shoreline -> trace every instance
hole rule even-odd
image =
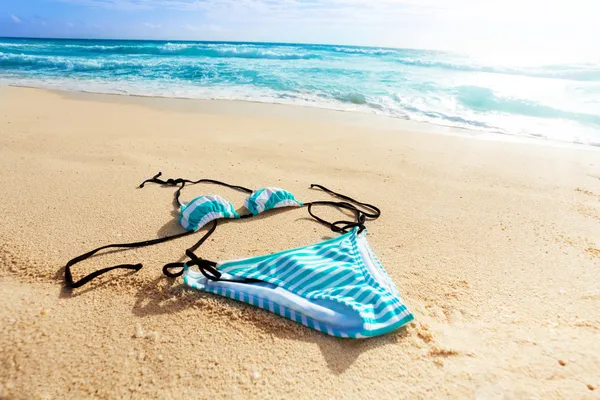
[[[278,114],[292,119],[315,118],[322,121],[329,120],[363,126],[373,126],[379,129],[439,134],[502,142],[509,142],[555,147],[600,149],[600,141],[588,143],[561,141],[537,137],[476,130],[467,128],[454,127],[419,121],[359,110],[347,110],[309,105],[266,102],[255,100],[221,99],[209,99],[142,95],[134,94],[102,93],[65,89],[8,84],[0,86],[53,92],[72,98],[84,100],[100,100],[128,104],[140,104],[154,108],[172,108],[168,102],[190,102],[184,107],[179,103],[177,108],[182,111],[215,113],[220,114],[249,115],[256,113],[263,115],[270,115],[271,111],[276,110]],[[223,111],[231,105],[235,106],[233,110]],[[279,107],[290,108],[285,110]]]

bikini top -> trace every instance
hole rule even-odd
[[[217,263],[197,257],[194,253],[216,229],[218,221],[226,219],[243,219],[252,217],[276,208],[289,207],[307,207],[309,214],[320,223],[326,225],[333,231],[339,233],[346,233],[355,228],[361,233],[364,229],[366,220],[378,219],[382,212],[374,205],[357,201],[352,198],[328,189],[322,185],[312,184],[311,188],[319,189],[344,201],[316,201],[305,203],[297,200],[291,192],[275,187],[268,187],[255,190],[210,179],[202,179],[194,181],[182,178],[162,180],[160,172],[153,177],[141,183],[138,188],[143,188],[148,182],[168,186],[178,187],[174,198],[179,210],[179,222],[186,231],[179,234],[140,242],[106,245],[76,257],[68,262],[65,267],[65,283],[68,288],[78,288],[99,276],[115,269],[126,269],[138,271],[142,268],[142,264],[121,264],[96,271],[77,281],[73,280],[71,267],[103,250],[110,248],[126,248],[145,247],[172,240],[195,233],[211,222],[211,227],[195,245],[186,250],[188,262],[168,263],[163,268],[163,273],[170,277],[181,276],[185,267],[196,266],[205,277],[213,281],[226,280],[215,267]],[[209,183],[223,186],[249,194],[243,205],[248,213],[238,213],[232,203],[218,195],[202,195],[185,204],[179,201],[181,192],[186,185],[194,185],[201,183]],[[354,219],[329,222],[314,214],[312,206],[330,206],[352,212]],[[257,281],[253,279],[234,279],[238,283],[250,283]],[[172,271],[179,268],[178,272]]]

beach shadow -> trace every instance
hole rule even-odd
[[[282,208],[275,208],[251,217],[241,219],[241,221],[263,220],[263,219],[282,214],[289,211],[299,209],[296,207],[284,207]],[[235,212],[242,214],[247,212],[245,207],[241,207]],[[230,221],[237,221],[235,220],[227,220]]]
[[[256,329],[279,340],[287,340],[309,344],[316,343],[330,371],[337,375],[344,373],[364,353],[382,347],[396,345],[410,335],[405,326],[396,331],[377,337],[366,339],[354,339],[334,337],[279,316],[262,309],[229,299],[227,299],[229,304],[242,309],[243,314],[249,317],[243,319],[254,325]]]
[[[367,339],[344,339],[327,336],[323,339],[318,340],[317,343],[327,363],[330,370],[337,375],[346,371],[359,357],[362,354],[381,347],[393,346],[408,337],[409,333],[405,326],[398,330],[381,336]]]
[[[341,214],[345,217],[353,219],[354,217],[355,219],[355,214],[351,211],[347,209],[335,206],[329,205],[317,205],[319,204],[312,206],[312,211],[315,215],[319,215],[319,210],[331,210],[328,212],[333,212]]]
[[[187,232],[179,223],[178,219],[172,219],[159,228],[157,232],[157,238],[166,237],[181,234]],[[205,229],[203,229],[195,233],[199,233]],[[193,234],[189,235],[193,237]]]
[[[345,339],[330,336],[264,310],[229,298],[192,289],[186,286],[178,280],[164,277],[160,277],[141,287],[136,296],[136,301],[131,312],[138,317],[143,317],[181,312],[192,307],[199,308],[200,300],[213,297],[219,301],[218,307],[223,308],[217,314],[222,315],[235,315],[237,323],[247,324],[273,340],[284,340],[317,345],[330,371],[337,375],[344,373],[364,353],[383,347],[396,345],[408,337],[409,333],[406,327],[382,336],[366,339]]]

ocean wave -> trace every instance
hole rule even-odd
[[[84,59],[71,57],[53,56],[42,56],[19,54],[10,54],[0,53],[0,66],[7,67],[43,67],[53,69],[72,71],[82,71],[111,70],[121,68],[144,67],[139,62],[126,60],[114,60]],[[153,62],[154,67],[159,63]]]
[[[532,68],[497,67],[493,66],[480,65],[469,63],[456,63],[414,58],[399,58],[392,61],[403,65],[427,68],[433,68],[469,72],[481,72],[501,74],[526,76],[543,78],[560,79],[564,79],[578,81],[600,81],[600,70],[599,66],[587,65],[580,66],[574,65],[567,66],[551,65]]]
[[[358,105],[369,104],[366,96],[363,94],[359,92],[348,92],[350,93],[346,93],[339,95],[332,96],[336,99],[345,103],[349,103]]]
[[[100,44],[72,41],[57,41],[46,43],[22,43],[0,42],[0,52],[19,54],[35,55],[39,52],[55,56],[73,57],[94,55],[113,56],[125,55],[130,56],[151,56],[164,57],[183,56],[191,58],[253,59],[278,60],[282,61],[293,60],[337,60],[345,54],[369,58],[374,62],[379,61],[410,67],[435,69],[462,72],[477,72],[590,82],[600,82],[600,64],[541,65],[533,67],[489,65],[475,62],[467,57],[430,51],[342,46],[308,45],[281,45],[230,43],[178,42],[105,42]]]
[[[177,52],[186,49],[190,48],[190,44],[176,43],[166,43],[159,48],[163,50],[163,51],[172,52]]]
[[[491,89],[477,86],[461,86],[456,89],[457,100],[463,105],[473,110],[486,113],[495,112],[539,118],[546,119],[563,119],[576,121],[586,124],[600,126],[600,115],[563,110],[537,103],[529,100],[514,98],[509,98],[498,96]]]
[[[101,79],[87,80],[67,78],[25,79],[5,78],[0,72],[0,84],[8,84],[71,90],[96,93],[107,93],[127,95],[252,101],[258,102],[303,105],[337,110],[371,112],[388,116],[430,123],[443,126],[507,134],[516,133],[504,125],[493,123],[499,119],[489,119],[490,115],[515,112],[514,107],[518,107],[516,113],[520,115],[534,115],[542,121],[557,118],[568,118],[581,117],[580,113],[571,113],[536,104],[529,104],[525,101],[502,99],[484,88],[463,86],[456,89],[455,94],[461,103],[476,111],[480,109],[480,114],[462,113],[452,109],[436,110],[432,103],[425,101],[421,98],[405,98],[401,95],[385,96],[370,96],[348,90],[347,94],[326,92],[275,91],[268,88],[252,87],[236,85],[200,86],[190,85],[183,82],[164,82],[158,81]],[[599,143],[597,129],[591,133],[579,134],[572,133],[572,140],[558,134],[554,136],[557,140],[585,143]],[[525,130],[516,134],[526,136],[547,138],[550,124],[542,124],[538,130]],[[598,125],[600,116],[586,116],[586,122]],[[576,128],[577,125],[563,125]]]
[[[155,49],[158,55],[162,53],[202,57],[227,58],[269,59],[276,60],[301,60],[320,59],[321,55],[308,52],[296,51],[289,51],[292,49],[269,49],[261,46],[247,45],[242,44],[238,45],[222,44],[196,44],[174,43],[167,43]]]
[[[388,102],[380,100],[384,105],[384,108],[394,110],[398,108],[404,113],[408,119],[419,121],[435,123],[444,126],[464,128],[478,130],[482,130],[501,133],[502,129],[487,122],[468,117],[465,115],[459,115],[451,110],[436,110],[432,103],[439,103],[436,101],[426,100],[422,97],[412,98],[405,98],[398,94],[393,94],[391,97],[393,104],[391,107]]]
[[[262,59],[283,60],[308,60],[321,58],[318,54],[303,53],[283,52],[254,48],[244,48],[230,47],[226,48],[207,50],[202,50],[201,55],[209,57],[238,58]]]
[[[169,43],[164,44],[140,45],[121,44],[115,45],[62,44],[53,46],[46,46],[45,49],[52,49],[57,55],[70,56],[79,56],[95,54],[110,55],[151,55],[186,56],[190,57],[263,59],[282,60],[302,60],[319,59],[322,55],[290,49],[269,49],[256,46],[234,45],[221,45],[215,46],[203,44]],[[13,52],[20,50],[25,53],[41,49],[35,45],[28,47],[23,45],[15,46],[1,46],[0,51],[5,47],[5,51]]]
[[[336,52],[344,53],[349,54],[372,55],[395,55],[399,54],[399,50],[394,49],[374,48],[349,47],[342,47],[335,46],[327,49],[328,50],[332,50]]]
[[[386,110],[386,114],[398,114],[398,110],[391,106],[382,107],[382,102],[358,90],[342,90],[334,88],[320,87],[305,88],[299,83],[277,73],[271,73],[254,69],[234,68],[228,65],[222,66],[192,61],[158,58],[145,59],[129,58],[113,59],[55,56],[46,56],[0,53],[0,67],[26,69],[45,69],[59,73],[63,71],[88,74],[98,71],[108,73],[122,73],[132,76],[143,75],[152,80],[164,80],[166,76],[173,80],[213,86],[218,85],[247,85],[267,88],[278,93],[285,93],[289,98],[294,92],[303,91],[315,94],[320,97],[349,104],[366,106],[376,110]],[[590,113],[570,111],[538,103],[531,100],[498,96],[491,88],[475,86],[460,86],[452,89],[446,89],[446,94],[456,99],[457,103],[469,110],[481,113],[498,113],[546,119],[562,119],[575,121],[587,125],[600,126],[600,115]],[[438,118],[464,124],[463,117],[456,119],[441,112],[415,108],[392,95],[386,98],[400,104],[406,110],[433,118]],[[429,107],[434,107],[436,96],[444,90],[437,87],[433,94],[423,90],[419,90],[431,103]],[[480,123],[473,126],[484,127]]]
[[[4,47],[5,48],[19,48],[19,49],[24,48],[28,48],[32,47],[37,48],[48,46],[47,45],[28,43],[12,43],[0,42],[0,48]]]

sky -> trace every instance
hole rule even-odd
[[[596,0],[282,0],[0,0],[0,36],[137,39],[251,41],[344,44],[468,51],[472,50],[503,51],[509,49],[515,50],[552,52],[558,49],[583,52],[600,51],[600,25],[597,21],[600,10],[600,2]]]

